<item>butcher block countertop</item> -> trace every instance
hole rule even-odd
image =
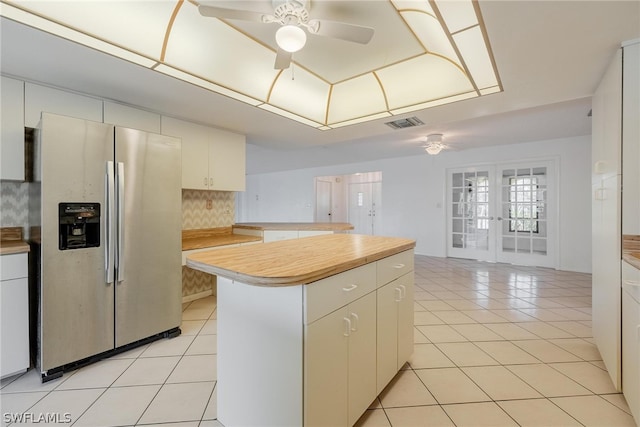
[[[256,230],[294,230],[317,231],[346,231],[354,229],[353,225],[346,223],[330,223],[316,222],[304,223],[300,222],[296,223],[278,222],[263,222],[259,223],[240,223],[234,224],[233,228],[249,229]]]
[[[232,227],[220,227],[216,228],[191,230],[183,230],[182,235],[182,251],[237,244],[251,242],[258,242],[262,241],[262,237],[236,234],[232,234]]]
[[[23,231],[22,227],[2,227],[0,230],[0,255],[23,253],[29,252],[30,248],[23,238]]]
[[[630,264],[636,268],[640,270],[640,235],[623,235],[623,259]]]
[[[287,286],[310,283],[365,264],[414,248],[416,241],[402,238],[345,234],[328,234],[298,239],[286,240],[254,245],[236,247],[198,253],[187,256],[187,266],[193,269],[221,276],[247,284],[259,286]]]

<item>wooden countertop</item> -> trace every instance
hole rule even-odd
[[[286,286],[310,283],[415,247],[415,241],[403,238],[344,234],[329,234],[299,239],[286,240],[242,247],[237,247],[197,253],[187,257],[187,266],[193,269],[225,277],[245,283],[260,286]]]
[[[318,231],[346,231],[354,229],[353,225],[346,223],[333,223],[313,222],[307,223],[301,222],[297,223],[277,222],[267,222],[261,223],[255,222],[257,223],[238,223],[233,225],[233,228],[237,228],[257,230],[295,230]]]
[[[0,255],[23,253],[29,252],[30,246],[23,239],[23,231],[22,227],[2,227],[0,230]]]
[[[192,230],[183,230],[182,235],[182,251],[237,244],[251,242],[259,242],[263,239],[258,236],[250,236],[246,235],[232,234],[232,227],[221,227],[217,228]]]
[[[623,259],[631,265],[640,270],[640,235],[623,235],[623,248],[622,255]]]

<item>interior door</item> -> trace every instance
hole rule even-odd
[[[332,183],[329,181],[320,179],[316,179],[316,207],[315,218],[317,222],[332,222]]]
[[[494,166],[484,166],[450,170],[448,174],[448,256],[489,261],[495,261],[495,250],[494,191],[491,184],[494,178]]]
[[[374,235],[380,230],[381,222],[382,203],[381,198],[381,182],[366,182],[362,183],[349,183],[349,221],[354,227],[353,234],[363,234]]]
[[[499,180],[498,202],[500,207],[498,217],[499,236],[497,243],[497,261],[522,265],[532,265],[555,268],[555,203],[555,170],[553,162],[549,161],[500,165],[498,174]]]
[[[116,128],[116,164],[120,166],[118,179],[120,216],[118,227],[118,244],[120,255],[117,259],[116,314],[116,347],[180,326],[181,320],[181,174],[180,139],[123,128]]]

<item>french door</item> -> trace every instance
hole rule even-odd
[[[361,234],[374,235],[380,230],[381,210],[381,182],[366,182],[362,183],[349,183],[349,207],[348,215],[349,221],[354,227],[353,234]]]
[[[554,160],[547,160],[466,167],[447,171],[447,188],[448,256],[498,262],[549,267],[556,268],[557,222],[556,166]]]

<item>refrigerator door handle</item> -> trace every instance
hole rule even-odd
[[[117,269],[116,267],[117,275],[117,281],[121,282],[125,280],[125,244],[124,240],[125,230],[125,177],[124,162],[118,162],[117,165],[118,203],[117,212],[118,236],[117,243]]]
[[[105,262],[106,282],[110,283],[114,282],[115,254],[114,214],[115,202],[115,179],[114,162],[110,161],[107,161],[106,166],[106,206],[105,255]]]

